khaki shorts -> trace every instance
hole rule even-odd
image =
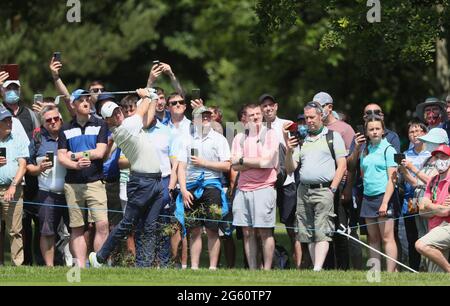
[[[330,232],[335,230],[335,225],[334,220],[335,216],[334,209],[334,195],[329,188],[321,188],[311,189],[299,184],[297,194],[297,202],[296,217],[298,228],[298,234],[297,239],[303,243],[309,243],[325,241],[332,241],[330,234]]]
[[[425,244],[428,245],[432,246],[443,251],[444,251],[450,248],[450,226],[447,222],[443,222],[438,226],[434,228],[427,234],[421,238],[419,240]]]
[[[233,207],[233,225],[236,226],[252,227],[257,228],[271,228],[275,227],[276,207],[276,191],[274,187],[269,187],[252,191],[244,191],[238,190],[235,196],[232,207]]]
[[[70,226],[72,228],[81,227],[85,225],[84,216],[87,212],[87,209],[81,209],[85,207],[89,208],[89,222],[108,221],[107,206],[107,197],[104,183],[100,181],[95,181],[95,182],[84,184],[65,184],[64,188],[67,204],[69,208]]]

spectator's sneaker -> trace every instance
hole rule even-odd
[[[94,268],[98,268],[102,267],[102,264],[98,262],[96,253],[95,252],[91,252],[89,255],[89,257],[90,267]]]

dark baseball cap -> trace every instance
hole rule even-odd
[[[267,93],[264,93],[266,94],[262,94],[259,98],[258,100],[260,105],[261,104],[262,104],[264,100],[269,99],[273,101],[275,103],[277,103],[272,95],[271,95]]]
[[[98,95],[97,102],[105,101],[106,100],[115,102],[115,98],[114,95],[113,95],[109,93],[103,93]]]

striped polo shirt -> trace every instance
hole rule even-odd
[[[60,131],[58,142],[58,149],[66,149],[71,152],[76,153],[96,149],[97,143],[102,143],[107,144],[107,125],[104,121],[93,116],[91,116],[84,127],[80,126],[77,122],[75,118],[69,123],[64,125]],[[67,173],[65,178],[65,182],[71,184],[83,184],[97,181],[103,178],[103,159],[92,160],[90,167],[79,170],[67,169]]]

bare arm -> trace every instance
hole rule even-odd
[[[33,176],[39,176],[40,174],[48,169],[52,168],[52,162],[43,160],[38,165],[30,164],[26,165],[26,169],[27,173]]]
[[[158,96],[153,89],[146,89],[148,88],[143,89],[141,88],[136,91],[139,96],[143,101],[137,106],[136,114],[143,118],[143,127],[148,128],[153,121],[155,116],[156,101],[158,100]]]
[[[8,202],[14,199],[14,196],[16,192],[16,185],[21,184],[23,178],[26,172],[26,162],[25,158],[18,158],[18,168],[16,173],[13,179],[13,183],[9,186],[8,190],[4,193],[4,200]]]
[[[391,198],[393,194],[394,190],[394,184],[396,176],[396,168],[392,167],[389,167],[387,171],[388,171],[388,177],[389,177],[386,188],[382,203],[379,210],[379,215],[382,217],[387,215],[387,210],[389,201]]]
[[[190,156],[192,164],[198,167],[206,168],[214,171],[223,172],[227,172],[230,168],[230,161],[210,161],[194,156]]]
[[[68,169],[72,169],[74,170],[79,169],[77,161],[74,161],[67,157],[68,153],[67,149],[58,149],[58,159],[62,166],[63,166]]]
[[[337,166],[336,172],[333,180],[330,187],[338,189],[337,188],[339,185],[347,169],[347,162],[345,157],[341,157],[343,158],[339,158],[336,160]]]
[[[127,158],[123,156],[121,157],[120,157],[118,162],[119,168],[119,169],[123,170],[121,169],[126,169],[130,168],[130,164]]]
[[[173,72],[170,65],[164,63],[160,64],[163,66],[163,72],[170,77],[171,84],[175,91],[183,97],[185,97],[185,94],[180,84],[180,83]]]
[[[177,171],[178,165],[178,161],[174,158],[170,158],[171,166],[171,172],[169,184],[169,189],[175,189],[178,178]]]
[[[423,198],[421,202],[419,204],[419,210],[421,214],[422,217],[426,218],[430,218],[434,216],[445,217],[449,216],[450,214],[450,206],[445,205],[433,204],[431,200],[427,198]]]
[[[21,183],[24,176],[26,172],[26,160],[23,158],[18,158],[19,167],[13,180],[19,184]]]
[[[193,200],[194,198],[192,194],[187,190],[186,185],[186,175],[187,163],[183,162],[178,162],[178,181],[180,186],[180,190],[182,194],[183,200],[185,206],[188,207],[193,204]]]
[[[51,71],[53,80],[58,93],[61,95],[63,95],[63,99],[68,110],[71,116],[75,116],[75,112],[74,108],[70,102],[70,94],[67,88],[60,77],[59,72],[63,65],[59,62],[55,62],[53,57],[52,59],[49,66]]]

